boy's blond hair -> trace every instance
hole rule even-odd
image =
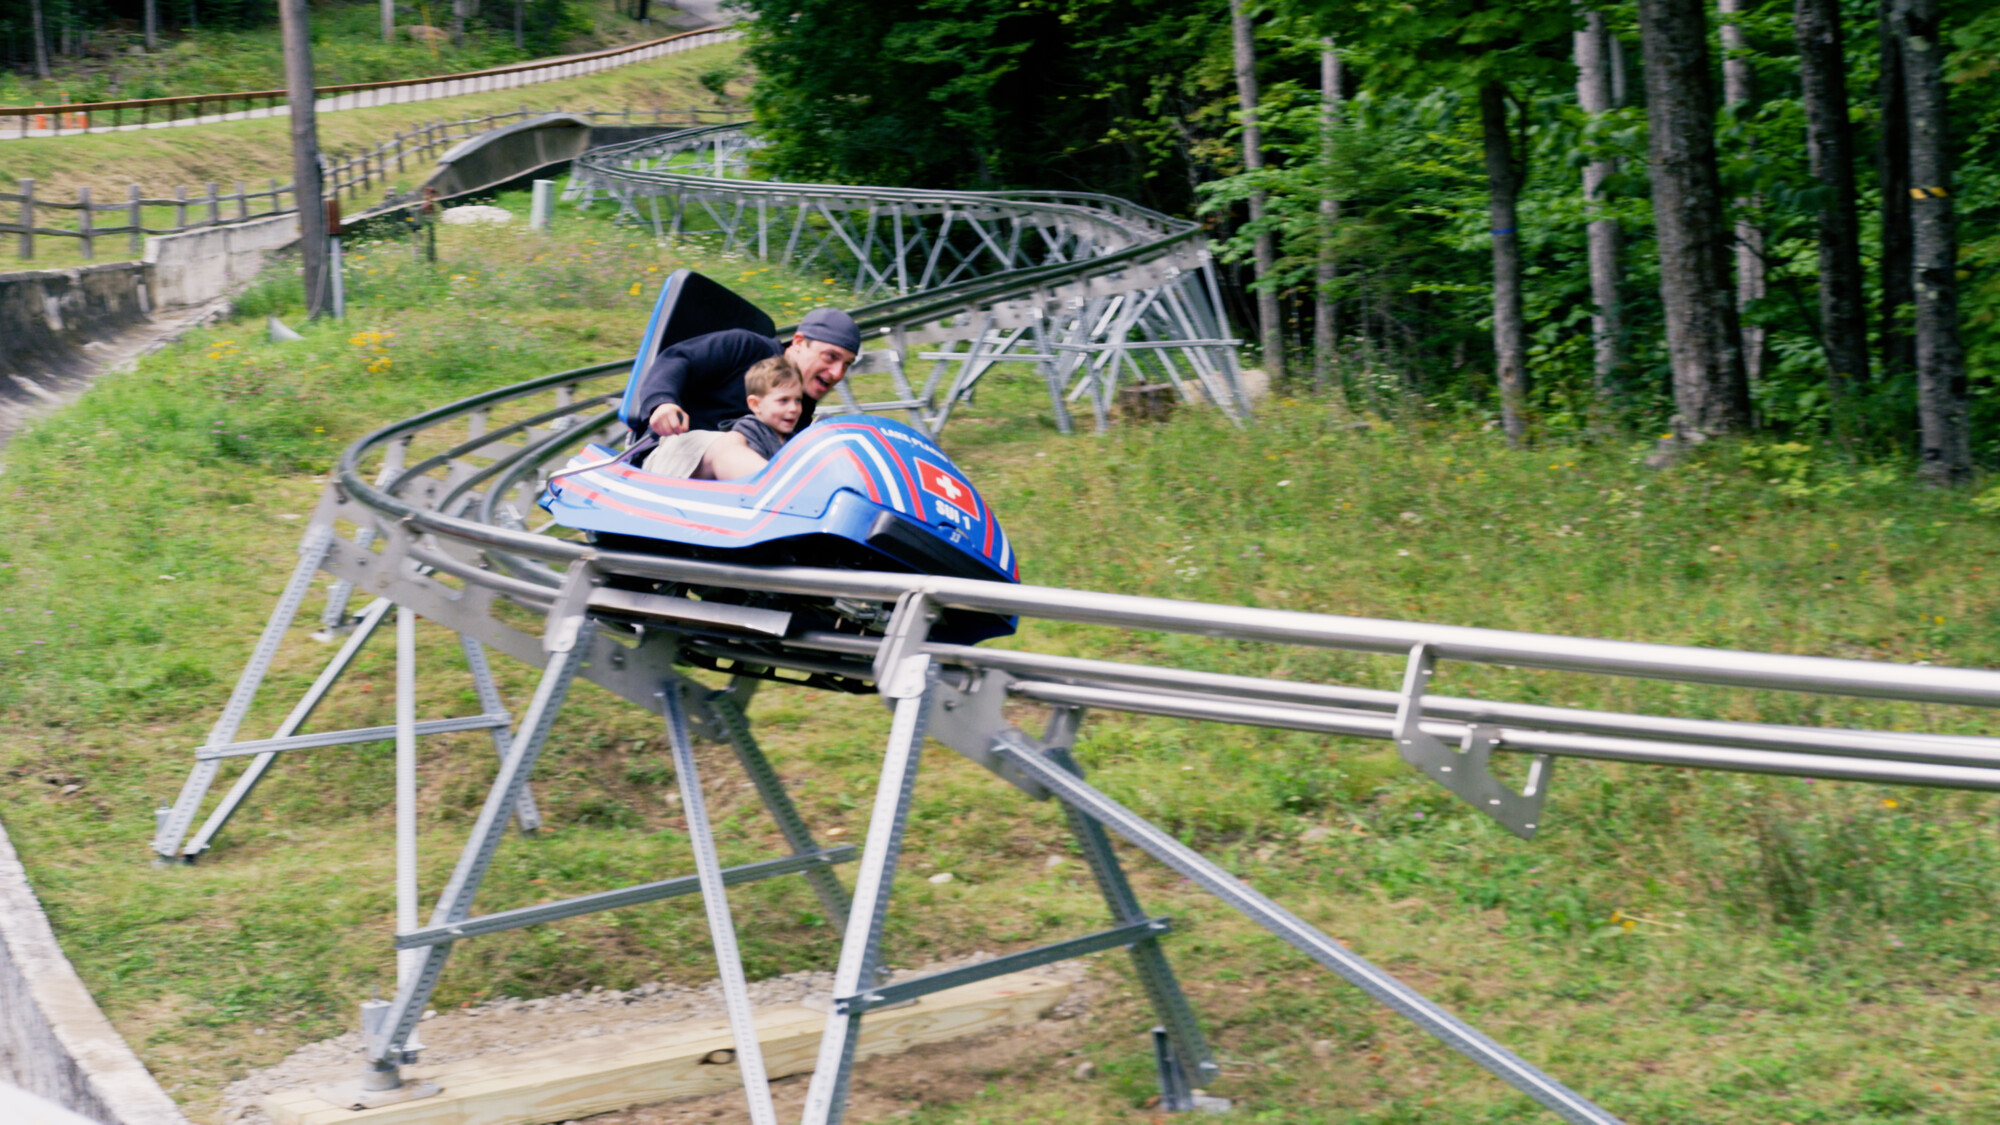
[[[763,360],[750,367],[745,375],[746,394],[761,398],[794,383],[803,383],[802,374],[783,354]]]

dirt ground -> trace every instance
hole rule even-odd
[[[626,991],[594,989],[535,999],[504,998],[477,1006],[427,1014],[418,1031],[426,1065],[476,1056],[514,1053],[553,1042],[578,1041],[696,1019],[718,1019],[724,1016],[720,986],[712,981],[695,987],[655,981]],[[1082,1033],[1078,1018],[1102,995],[1103,987],[1090,978],[1086,964],[1072,962],[1039,970],[1072,980],[1071,995],[1034,1024],[864,1061],[856,1069],[848,1119],[867,1122],[898,1117],[927,1104],[949,1103],[973,1096],[994,1074],[1027,1066],[1059,1067]],[[275,1092],[354,1078],[361,1066],[361,1036],[356,1030],[300,1048],[277,1065],[250,1074],[226,1088],[219,1120],[224,1125],[271,1125],[255,1102]],[[740,1092],[733,1092],[670,1101],[587,1118],[591,1125],[673,1125],[690,1121],[731,1125],[750,1121]],[[832,973],[802,972],[750,983],[752,1006],[823,1005],[831,992]],[[796,1116],[805,1096],[809,1074],[773,1082],[773,1095],[782,1116]],[[965,958],[896,972],[894,976],[920,975],[987,957],[977,952]]]

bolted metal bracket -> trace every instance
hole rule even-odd
[[[918,697],[929,687],[930,658],[921,651],[930,627],[938,615],[938,610],[922,592],[910,591],[900,597],[873,662],[873,674],[879,694],[887,701]]]
[[[543,639],[543,650],[550,655],[568,652],[574,647],[583,631],[590,610],[589,603],[592,592],[602,585],[603,577],[586,558],[574,562],[567,571],[563,585],[549,611]]]
[[[1492,775],[1490,768],[1491,752],[1502,743],[1500,729],[1492,725],[1469,723],[1457,748],[1422,729],[1422,702],[1434,674],[1435,654],[1430,645],[1418,644],[1411,649],[1395,723],[1395,740],[1403,759],[1522,839],[1532,839],[1537,830],[1554,760],[1547,754],[1535,755],[1523,790],[1517,793]]]
[[[1001,777],[1037,801],[1049,797],[1047,790],[995,750],[1004,736],[1032,744],[1002,713],[1008,695],[1007,686],[1014,678],[996,669],[953,670],[940,676],[928,728],[931,737]]]

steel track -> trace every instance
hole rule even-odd
[[[833,915],[848,918],[838,986],[807,1111],[812,1125],[839,1120],[857,1031],[868,1009],[991,973],[1124,945],[1161,1023],[1162,1106],[1186,1109],[1215,1066],[1161,950],[1165,923],[1141,911],[1109,840],[1121,836],[1566,1121],[1606,1125],[1617,1119],[1084,781],[1069,751],[1087,711],[1113,711],[1389,740],[1411,766],[1521,837],[1539,830],[1558,757],[2000,792],[2000,740],[1956,732],[1990,729],[1978,715],[1953,718],[1954,733],[1776,725],[1449,697],[1429,690],[1438,663],[1455,661],[1921,704],[1901,714],[2000,706],[2000,673],[1531,634],[901,574],[740,566],[603,550],[527,524],[543,475],[585,441],[622,432],[613,412],[629,365],[621,360],[497,388],[382,427],[348,447],[312,520],[293,578],[174,807],[162,810],[153,849],[168,859],[200,855],[280,753],[383,738],[384,727],[301,736],[299,730],[391,603],[455,630],[464,640],[483,713],[420,723],[399,708],[398,745],[444,730],[493,729],[504,767],[428,926],[403,925],[397,946],[410,955],[396,999],[368,1009],[370,1083],[392,1086],[452,943],[476,935],[703,889],[718,939],[729,924],[722,886],[804,872]],[[1034,262],[973,248],[952,267],[979,274],[883,297],[898,258],[870,257],[883,232],[860,235],[844,278],[872,302],[859,309],[877,373],[894,373],[913,347],[935,346],[971,372],[1001,323],[1057,322],[1119,378],[1099,326],[1197,276],[1172,264],[1202,254],[1193,228],[1119,201],[1072,195],[932,193],[746,181],[724,176],[748,140],[732,126],[620,147],[584,161],[587,190],[616,192],[629,216],[649,221],[650,201],[671,197],[682,220],[692,199],[739,218],[703,229],[739,250],[757,232],[740,221],[763,201],[765,243],[781,198],[794,224],[900,209],[903,276],[917,256],[914,211],[930,216],[927,263],[973,210],[993,217],[966,245],[998,242],[993,224],[1088,227],[1088,253]],[[689,731],[730,742],[784,834],[790,855],[723,870],[697,845],[698,875],[475,917],[472,896],[510,818],[532,828],[527,778],[578,675],[660,716],[684,763]],[[1060,800],[1107,903],[1114,929],[999,959],[944,980],[882,981],[880,933],[925,736],[985,766],[1030,798]],[[747,673],[876,685],[896,713],[852,907],[826,866],[853,855],[815,842],[752,738],[740,706],[755,682],[740,675],[728,692],[707,690],[681,674],[690,662]],[[1241,642],[1389,654],[1403,660],[1400,686],[1324,684],[927,642],[928,624],[940,609],[976,610],[1139,633],[1185,632]],[[591,590],[610,580],[659,582],[676,591],[723,588],[894,607],[882,634],[808,633],[749,643],[667,616],[644,620],[591,609]],[[314,578],[333,575],[322,623],[349,638],[273,739],[238,742],[238,729]],[[544,669],[540,687],[513,731],[484,665],[490,649]],[[1006,355],[1060,372],[1059,399],[1079,392],[1109,406],[1087,356],[1064,369],[1063,352],[1021,353],[1022,330]],[[223,759],[252,761],[194,837],[188,835]],[[941,426],[957,393],[919,394],[889,404]],[[1046,706],[1050,724],[1038,738],[1015,727],[1010,700]],[[1495,753],[1527,757],[1525,781],[1507,781],[1490,768]],[[1179,342],[1185,354],[1229,347],[1219,331]],[[770,1117],[755,1068],[744,1064],[756,1119]],[[357,619],[347,609],[354,590],[379,598]],[[743,1027],[738,982],[724,972],[733,1017]],[[701,152],[709,175],[668,170]],[[1092,315],[1061,312],[1069,301],[1098,302]],[[826,245],[841,240],[830,219],[818,225]]]

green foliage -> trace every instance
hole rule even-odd
[[[1264,193],[1282,256],[1274,278],[1295,348],[1307,351],[1313,304],[1335,303],[1340,384],[1354,408],[1393,415],[1417,408],[1487,419],[1497,414],[1490,342],[1490,236],[1477,92],[1488,81],[1504,85],[1526,178],[1519,204],[1533,421],[1543,438],[1659,431],[1673,411],[1653,236],[1635,6],[1627,0],[1606,10],[1627,71],[1625,101],[1599,121],[1586,122],[1575,102],[1571,36],[1577,17],[1570,3],[1278,3],[1255,15],[1267,170],[1243,174],[1223,6],[1157,1],[1115,9],[1081,0],[908,0],[866,7],[819,0],[761,1],[751,54],[763,77],[752,96],[774,171],[790,177],[962,187],[1092,188],[1211,221],[1228,262],[1246,263],[1256,230],[1244,221],[1249,196]],[[1818,331],[1816,226],[1821,194],[1808,173],[1789,5],[1771,0],[1740,13],[1756,99],[1718,117],[1725,190],[1735,214],[1765,231],[1769,294],[1743,312],[1766,333],[1770,357],[1752,389],[1759,427],[1775,438],[1815,444],[1830,430],[1834,406]],[[2000,109],[1990,77],[2000,71],[2000,18],[1979,3],[1947,3],[1957,153],[1966,336],[1979,456],[2000,463],[2000,270]],[[1598,398],[1580,166],[1605,157],[1617,162],[1604,210],[1621,228],[1624,364],[1608,378],[1609,408]],[[1845,407],[1861,421],[1849,457],[1911,456],[1915,390],[1908,371],[1880,371]],[[1853,3],[1845,18],[1849,92],[1864,162],[1880,134],[1876,6]],[[1330,34],[1350,74],[1342,119],[1329,130],[1321,124],[1319,53]],[[1340,271],[1323,293],[1315,277],[1325,230],[1318,205],[1331,194],[1342,213],[1330,242]],[[1861,170],[1864,245],[1879,239],[1881,190],[1865,162]],[[1870,269],[1871,332],[1895,321]],[[898,83],[878,81],[884,59],[895,59]]]
[[[1108,0],[912,0],[862,5],[829,0],[752,0],[751,58],[761,77],[752,97],[757,120],[776,147],[765,154],[775,172],[790,177],[966,188],[1043,187],[1105,191],[1176,210],[1188,202],[1188,170],[1229,155],[1215,151],[1228,75],[1226,13],[1220,5],[1177,0],[1112,3]]]

